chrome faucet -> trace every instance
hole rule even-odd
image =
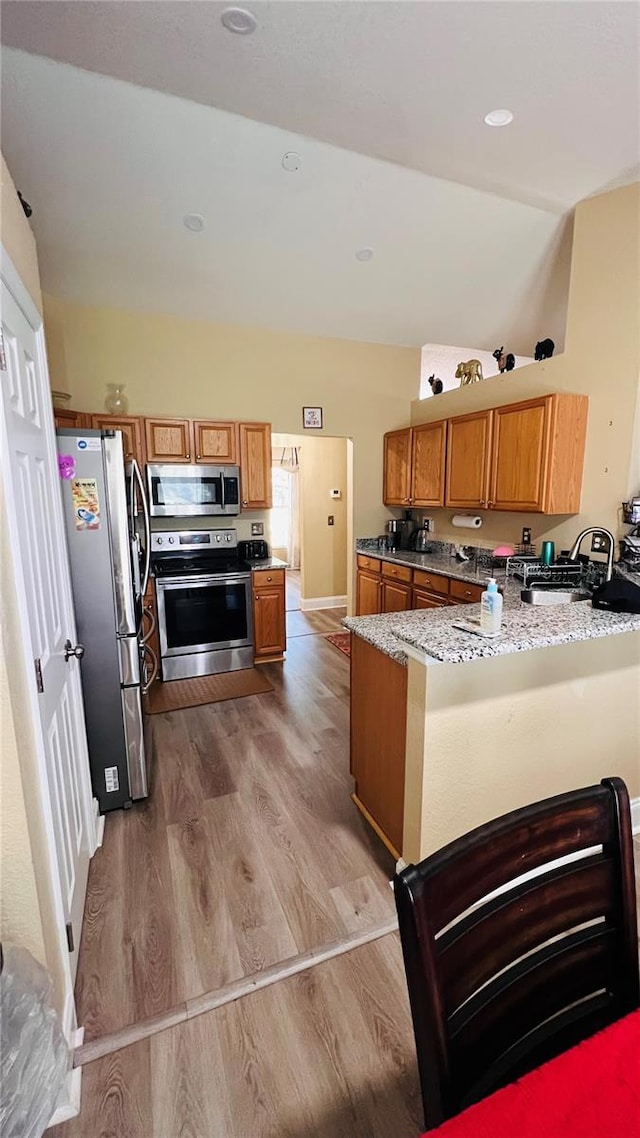
[[[605,580],[610,581],[612,577],[614,552],[615,548],[615,539],[611,532],[601,527],[593,526],[585,529],[577,537],[569,554],[570,561],[577,561],[579,550],[584,537],[590,534],[600,534],[607,539],[608,543],[606,575]]]

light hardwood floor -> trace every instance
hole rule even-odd
[[[286,664],[266,666],[274,692],[151,717],[154,757],[151,796],[143,805],[107,816],[104,843],[92,861],[76,988],[78,1016],[87,1041],[167,1010],[188,999],[393,915],[393,899],[388,885],[394,863],[349,800],[352,787],[348,766],[348,660],[320,635],[306,634],[290,638]],[[314,618],[339,629],[339,614],[311,613]]]

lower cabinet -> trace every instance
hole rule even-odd
[[[143,688],[148,692],[156,681],[160,678],[160,648],[157,618],[157,605],[154,580],[150,577],[143,601],[143,615],[142,630],[144,638],[144,651],[141,666]]]
[[[282,659],[286,649],[285,569],[257,570],[252,573],[254,632],[254,654],[256,663]]]
[[[396,859],[401,856],[403,837],[407,685],[407,669],[354,634],[351,638],[351,773],[355,783],[354,802]]]
[[[357,559],[356,598],[356,615],[361,616],[479,602],[485,586],[458,580],[442,574],[408,567],[358,554]]]

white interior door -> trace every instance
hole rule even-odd
[[[34,664],[32,682],[38,687],[36,737],[43,749],[65,923],[70,927],[69,938],[71,976],[75,977],[89,862],[96,846],[96,825],[90,779],[79,664],[74,655],[65,660],[65,642],[76,643],[69,565],[63,523],[53,417],[41,321],[35,329],[3,281],[1,287],[4,358],[2,362],[3,476],[7,489],[10,550],[21,570],[27,612],[20,614]]]

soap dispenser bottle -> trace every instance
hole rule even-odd
[[[488,582],[487,589],[481,594],[481,607],[480,622],[481,632],[490,635],[496,635],[501,630],[503,599],[499,592],[496,580],[492,578]]]

